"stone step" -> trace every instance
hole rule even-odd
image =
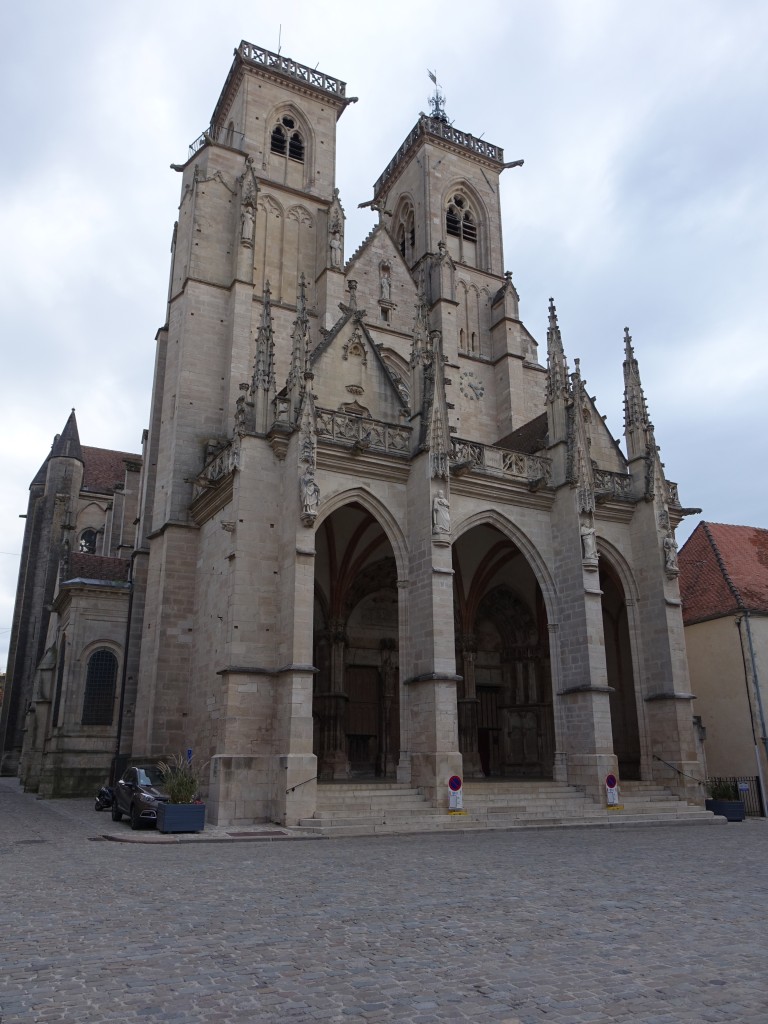
[[[601,816],[587,820],[580,818],[557,818],[521,819],[489,826],[461,816],[448,816],[404,824],[392,823],[364,826],[356,823],[325,828],[299,826],[296,831],[324,835],[331,838],[378,836],[451,831],[464,833],[498,831],[503,832],[533,830],[630,827],[659,827],[674,823],[676,827],[727,824],[726,820],[705,811],[700,815],[675,818],[669,815],[647,816],[621,816],[619,812],[606,812]]]

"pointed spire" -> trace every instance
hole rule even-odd
[[[61,434],[55,437],[49,458],[64,457],[73,458],[82,462],[83,458],[75,412],[73,408]]]
[[[269,281],[266,281],[262,299],[262,316],[256,339],[256,353],[253,378],[253,390],[270,390],[274,383],[274,342],[271,306],[271,292]]]
[[[286,387],[290,399],[291,421],[295,423],[300,404],[300,400],[305,388],[305,377],[309,372],[310,345],[309,330],[309,320],[306,301],[306,279],[302,272],[299,282],[299,293],[297,297],[297,315],[293,325],[291,362]]]
[[[653,435],[653,428],[649,420],[647,406],[641,383],[638,363],[635,357],[629,328],[625,326],[624,333],[625,357],[623,365],[624,377],[624,429],[627,446],[627,454],[630,459],[646,453],[649,437]]]
[[[271,289],[267,280],[262,297],[262,315],[256,338],[256,352],[250,394],[253,413],[253,427],[259,433],[265,433],[269,430],[274,413],[272,406],[275,394],[274,345],[274,335],[271,305]]]
[[[565,356],[554,300],[549,298],[547,341],[547,399],[551,402],[564,393],[568,380],[568,368]]]

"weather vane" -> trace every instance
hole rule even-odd
[[[431,117],[446,123],[448,123],[448,118],[445,111],[445,99],[444,95],[441,91],[437,80],[436,73],[428,70],[428,75],[435,87],[433,95],[428,98],[431,110]]]

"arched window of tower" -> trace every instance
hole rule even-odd
[[[471,207],[469,200],[462,193],[454,193],[450,199],[446,210],[445,227],[449,252],[455,261],[474,267],[478,266],[477,259],[478,231],[477,218]]]
[[[305,152],[304,138],[296,127],[295,119],[285,114],[272,130],[271,141],[271,152],[280,155],[288,155],[289,158],[300,162],[304,162]]]

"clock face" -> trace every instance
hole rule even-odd
[[[485,392],[485,387],[483,383],[476,379],[475,373],[470,370],[460,372],[459,381],[459,385],[460,393],[470,401],[481,400]]]

